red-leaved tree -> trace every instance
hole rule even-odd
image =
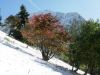
[[[57,17],[52,16],[51,13],[46,13],[48,14],[41,14],[32,16],[29,20],[29,25],[26,26],[22,31],[23,36],[30,42],[35,46],[39,48],[42,54],[43,60],[47,61],[51,58],[57,53],[60,53],[66,51],[68,47],[67,47],[68,45],[66,44],[70,41],[70,37],[69,35],[64,29],[60,22],[55,18]]]

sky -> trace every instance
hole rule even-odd
[[[82,17],[83,15],[83,18],[87,19],[87,20],[91,18],[95,20],[98,19],[100,19],[100,0],[0,0],[0,9],[1,7],[0,13],[2,17],[2,21],[3,20],[9,16],[10,15],[14,15],[18,13],[20,9],[20,7],[23,3],[24,4],[26,8],[29,13],[32,13],[45,10],[48,10],[56,12],[61,12],[65,13],[72,12],[76,12],[80,14]]]

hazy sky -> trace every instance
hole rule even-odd
[[[97,18],[100,19],[100,0],[0,0],[0,5],[2,18],[4,19],[8,16],[12,14],[15,15],[13,14],[17,14],[20,8],[20,5],[23,4],[25,5],[29,13],[32,13],[43,10],[48,10],[58,12],[62,12],[66,13],[71,12],[77,12],[86,19],[88,19],[92,18],[96,20]]]

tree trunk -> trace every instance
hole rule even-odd
[[[73,71],[77,72],[79,68],[79,64],[76,60],[75,65],[76,69]]]
[[[75,72],[77,72],[79,68],[79,67],[78,65],[74,71]]]
[[[96,75],[95,72],[94,64],[93,63],[90,67],[90,75]]]
[[[42,56],[44,61],[48,61],[49,59],[48,54],[43,51],[42,52]]]
[[[88,71],[88,69],[87,69],[84,74],[85,75],[87,75]]]
[[[97,72],[97,75],[100,75],[100,67]]]

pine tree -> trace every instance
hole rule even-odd
[[[24,5],[21,5],[20,10],[20,11],[17,15],[20,20],[19,24],[17,28],[20,29],[24,27],[25,27],[25,26],[28,21],[28,17],[29,15]]]

